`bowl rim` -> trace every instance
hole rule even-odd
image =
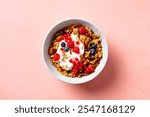
[[[107,63],[108,59],[108,44],[104,34],[101,28],[98,28],[94,25],[96,24],[90,23],[92,22],[88,20],[88,21],[84,19],[80,18],[69,18],[67,19],[63,19],[65,20],[58,21],[53,25],[51,27],[46,34],[46,35],[43,42],[42,47],[42,56],[44,57],[42,57],[46,66],[47,66],[47,68],[51,75],[55,77],[57,79],[66,83],[73,84],[82,84],[90,81],[96,78],[103,70]],[[85,80],[81,82],[76,82],[65,80],[62,79],[57,77],[57,75],[52,72],[49,67],[45,59],[44,49],[46,40],[47,40],[47,38],[51,31],[58,25],[64,22],[69,21],[75,21],[73,20],[80,21],[81,21],[91,25],[97,29],[101,35],[103,40],[105,40],[105,46],[107,53],[105,56],[104,65],[102,66],[100,71],[93,77],[87,80]],[[69,78],[72,79],[83,79],[81,78],[75,77],[77,78]],[[63,75],[63,77],[67,77],[68,79],[68,77]],[[99,63],[98,67],[100,65]],[[60,72],[59,74],[61,74]]]

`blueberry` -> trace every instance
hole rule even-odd
[[[64,51],[67,52],[69,51],[69,49],[66,45],[66,47],[64,47]]]
[[[63,41],[61,44],[62,47],[65,47],[66,45],[65,41],[64,43]]]
[[[92,44],[91,47],[91,48],[96,49],[97,45],[96,44]]]
[[[96,53],[96,50],[92,48],[91,50],[90,48],[90,54],[93,55]]]

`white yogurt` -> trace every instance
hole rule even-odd
[[[78,58],[80,60],[81,59],[80,56],[84,54],[84,45],[79,39],[77,35],[75,35],[71,34],[71,37],[74,42],[74,46],[79,47],[79,54],[75,53],[74,54],[73,50],[71,54],[70,51],[66,52],[65,51],[65,56],[63,56],[63,51],[61,50],[62,46],[61,48],[61,43],[64,42],[66,43],[66,47],[67,45],[68,44],[63,40],[59,42],[59,46],[57,50],[57,53],[60,54],[60,59],[58,61],[60,65],[62,68],[63,69],[67,71],[71,70],[73,68],[73,64],[69,62],[70,59],[75,60],[73,59]],[[78,40],[80,44],[78,46],[76,43]],[[69,49],[71,50],[71,48]]]

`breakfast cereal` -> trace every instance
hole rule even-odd
[[[66,76],[71,77],[80,77],[88,75],[94,72],[96,68],[100,63],[100,61],[103,55],[102,53],[102,49],[101,38],[100,34],[95,34],[89,27],[79,24],[72,24],[67,27],[64,28],[56,33],[52,42],[50,45],[48,52],[50,56],[50,59],[53,64],[60,73]]]

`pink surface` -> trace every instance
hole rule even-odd
[[[43,0],[36,1],[38,0],[0,0],[0,99],[150,99],[150,0],[93,0],[89,1],[85,0]],[[50,75],[43,61],[42,50],[43,42],[46,34],[51,27],[58,22],[68,18],[83,18],[92,22],[102,29],[106,36],[109,47],[109,57],[108,62],[103,72],[94,80],[88,83],[80,85],[75,85],[67,84],[56,79]]]

